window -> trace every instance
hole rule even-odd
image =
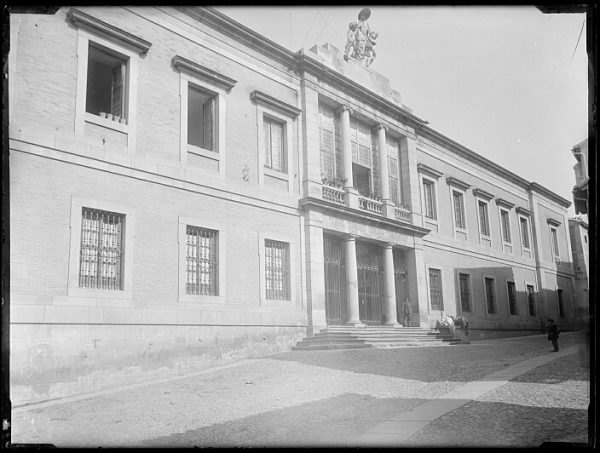
[[[263,123],[265,139],[265,167],[285,173],[287,171],[285,147],[284,124],[281,123],[266,117],[263,118]]]
[[[441,270],[437,269],[433,269],[429,269],[430,292],[431,306],[432,310],[444,310],[443,301],[443,296],[441,274]]]
[[[322,105],[319,105],[320,125],[320,146],[321,168],[321,172],[329,178],[333,179],[335,176],[335,155],[334,132],[334,111]]]
[[[388,150],[388,164],[389,186],[390,199],[394,204],[398,205],[402,204],[401,186],[400,185],[399,155],[398,142],[395,140],[387,140]]]
[[[466,229],[465,215],[464,208],[464,197],[462,193],[457,191],[452,191],[453,202],[455,222],[455,226],[460,229]]]
[[[587,245],[588,240],[587,235],[584,235],[584,241]]]
[[[358,164],[354,163],[352,164],[353,178],[353,186],[356,188],[360,195],[368,197],[372,196],[371,177],[371,173],[370,169]]]
[[[507,286],[509,306],[509,314],[512,315],[517,315],[517,302],[516,287],[514,282],[507,282]]]
[[[423,192],[425,212],[425,217],[431,219],[436,220],[436,208],[434,186],[434,182],[429,180],[423,179]]]
[[[350,131],[352,154],[352,161],[368,168],[371,168],[371,152],[372,142],[371,131],[367,126],[352,119],[350,119]]]
[[[557,229],[552,227],[550,228],[551,232],[552,250],[552,252],[555,257],[559,257],[559,249],[558,240]]]
[[[536,316],[536,312],[535,295],[534,286],[532,285],[527,285],[528,306],[529,310],[529,315],[532,316]]]
[[[502,235],[503,241],[507,243],[511,243],[510,222],[509,212],[505,210],[501,209],[500,211],[501,221],[501,225]]]
[[[89,42],[88,55],[86,101],[86,112],[119,122],[120,118],[127,119],[127,104],[128,58],[114,51],[93,42]]]
[[[522,247],[528,249],[530,248],[530,241],[529,232],[528,221],[525,217],[520,217],[520,221],[521,237]]]
[[[217,95],[201,88],[191,83],[188,83],[188,96],[187,129],[188,135],[187,140],[187,144],[211,151],[218,151],[216,147],[216,111],[217,106],[216,103]]]
[[[282,242],[265,239],[265,282],[266,298],[273,300],[290,300],[290,286],[289,263],[289,244]]]
[[[485,280],[485,289],[487,305],[487,309],[488,313],[493,314],[497,313],[496,312],[495,287],[495,280],[492,278],[485,277],[484,282]]]
[[[461,306],[461,310],[464,312],[471,312],[471,305],[470,282],[470,278],[469,274],[465,274],[459,273],[459,283]]]
[[[218,295],[218,253],[217,249],[218,245],[218,231],[187,225],[186,232],[186,294],[191,295],[209,295],[214,296]]]
[[[563,295],[563,291],[562,289],[558,289],[557,292],[558,301],[559,313],[560,318],[564,318],[564,306]]]
[[[480,228],[480,234],[486,236],[490,236],[489,220],[488,209],[488,204],[482,201],[478,201],[479,220]]]
[[[82,207],[81,238],[79,273],[79,287],[106,290],[123,290],[122,258],[123,252],[123,228],[125,215],[121,214]]]

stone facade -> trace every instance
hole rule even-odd
[[[397,308],[406,296],[412,302],[414,323],[433,328],[442,313],[467,315],[475,329],[485,332],[537,330],[548,315],[556,317],[564,330],[575,320],[572,255],[565,212],[570,203],[538,184],[526,181],[436,132],[406,106],[386,78],[351,61],[346,62],[331,44],[294,54],[209,8],[94,7],[77,9],[62,8],[52,15],[11,15],[10,94],[11,378],[14,404],[194,369],[217,361],[284,349],[333,322],[398,325]],[[85,209],[120,217],[119,279],[116,290],[87,285]],[[121,78],[113,69],[110,106],[122,113],[120,121],[90,111],[90,62],[100,47],[104,56],[98,62],[119,61]],[[204,133],[212,142],[199,147],[190,143],[192,92],[202,93]],[[193,228],[208,231],[217,242],[209,247],[211,258],[203,261],[189,249]],[[210,284],[211,294],[190,294],[194,271]],[[323,111],[332,112],[332,131],[324,131]],[[483,228],[479,208],[485,205],[487,219]],[[337,176],[337,185],[322,176],[328,172]],[[332,152],[331,169],[322,159]],[[211,266],[212,273],[190,265]]]

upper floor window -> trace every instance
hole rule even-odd
[[[122,119],[126,122],[128,109],[127,103],[128,81],[128,57],[118,53],[106,47],[90,41],[88,51],[86,102],[86,112],[118,122]]]
[[[289,270],[290,266],[289,247],[289,243],[265,239],[265,281],[266,299],[283,300],[290,300],[291,296],[290,285],[290,275]]]
[[[187,225],[186,230],[186,294],[191,295],[209,295],[214,296],[218,295],[218,231]]]
[[[371,129],[365,125],[351,118],[350,123],[350,136],[352,152],[352,161],[360,165],[370,168],[371,166],[371,156],[372,142]]]
[[[335,176],[335,146],[334,139],[335,135],[334,128],[334,110],[319,104],[320,126],[320,149],[321,171],[323,173],[329,178],[333,179]]]
[[[501,224],[501,228],[503,241],[507,243],[511,243],[510,220],[509,212],[506,210],[502,209],[500,210]]]
[[[123,289],[122,256],[123,252],[123,229],[125,216],[122,214],[83,207],[82,212],[79,281],[79,287],[106,290],[119,290]]]
[[[482,201],[478,201],[479,220],[480,230],[481,235],[486,236],[490,236],[489,218],[488,207],[488,203]]]
[[[435,191],[434,182],[423,178],[423,193],[424,203],[425,217],[434,220],[437,218],[436,212],[436,208]]]
[[[190,82],[188,83],[187,98],[188,111],[187,114],[187,144],[210,151],[219,151],[216,146],[217,106],[217,95]]]
[[[463,193],[453,190],[452,193],[454,213],[455,222],[455,226],[460,229],[466,229],[465,215],[464,204],[464,197]]]
[[[487,309],[488,313],[492,314],[496,313],[496,293],[495,280],[489,277],[485,277],[484,282],[485,280],[485,296],[487,304]]]
[[[520,223],[521,237],[522,247],[528,249],[530,248],[530,241],[529,230],[528,221],[525,217],[520,217]]]
[[[558,257],[560,256],[559,252],[558,233],[556,228],[552,227],[550,227],[552,247],[552,250],[553,256]]]
[[[399,152],[398,141],[391,139],[387,139],[388,164],[389,186],[390,200],[397,205],[402,204],[402,197],[400,181],[400,171]]]
[[[265,139],[265,167],[282,172],[287,172],[287,167],[285,159],[286,155],[285,150],[285,138],[284,125],[280,122],[271,119],[265,116],[263,119],[263,123]]]

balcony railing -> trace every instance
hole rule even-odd
[[[383,213],[382,204],[380,201],[363,196],[359,196],[359,206],[360,208],[374,213],[381,214]]]
[[[322,195],[323,199],[341,205],[345,205],[344,190],[340,188],[327,185],[323,183],[322,188]]]
[[[394,210],[395,216],[396,219],[404,222],[411,223],[412,223],[412,215],[410,209],[406,206],[396,206]]]

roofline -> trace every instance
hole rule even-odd
[[[558,195],[541,185],[535,182],[529,184],[528,190],[537,192],[543,195],[547,198],[557,203],[566,208],[570,207],[572,203],[564,198]]]

